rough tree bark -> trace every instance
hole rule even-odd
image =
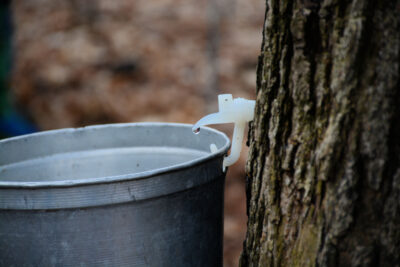
[[[266,13],[262,47],[258,70],[256,116],[249,133],[250,151],[247,167],[248,230],[240,262],[240,266],[400,266],[400,75],[399,70],[400,56],[400,0],[377,1],[373,0],[303,0],[291,1],[267,0]]]

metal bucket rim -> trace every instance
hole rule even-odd
[[[192,160],[162,168],[158,168],[151,170],[142,172],[111,176],[60,181],[21,182],[4,181],[0,181],[0,188],[16,189],[17,188],[28,188],[32,189],[47,188],[72,187],[87,185],[91,185],[109,183],[120,182],[150,178],[152,177],[185,169],[198,165],[202,163],[224,155],[228,152],[231,144],[230,140],[225,133],[209,127],[202,127],[202,131],[208,131],[221,137],[226,141],[224,145],[216,151]],[[179,123],[149,122],[136,122],[134,123],[118,123],[95,125],[73,128],[64,128],[60,129],[43,131],[31,134],[23,135],[0,140],[0,144],[7,142],[14,141],[32,136],[36,136],[80,130],[81,131],[89,129],[99,129],[111,126],[117,127],[136,126],[156,126],[158,127],[165,126],[192,128],[193,124]]]

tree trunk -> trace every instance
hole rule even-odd
[[[249,134],[250,152],[247,166],[248,230],[240,262],[240,266],[400,266],[400,75],[399,71],[400,55],[400,1],[354,0],[350,1],[328,0],[323,1],[309,0],[287,1],[267,0],[265,23],[262,48],[258,70],[256,115]]]

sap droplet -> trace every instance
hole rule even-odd
[[[200,127],[198,128],[194,128],[193,131],[194,134],[199,134],[200,132]]]

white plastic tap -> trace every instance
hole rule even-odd
[[[218,96],[219,109],[218,113],[209,114],[198,121],[193,127],[193,132],[198,132],[201,126],[212,124],[235,123],[234,128],[230,155],[224,158],[223,165],[224,172],[227,167],[235,163],[239,158],[242,147],[242,142],[243,140],[246,123],[253,120],[254,116],[255,101],[241,98],[235,98],[234,100],[231,94],[223,94]],[[215,146],[213,143],[210,148],[215,150]]]

